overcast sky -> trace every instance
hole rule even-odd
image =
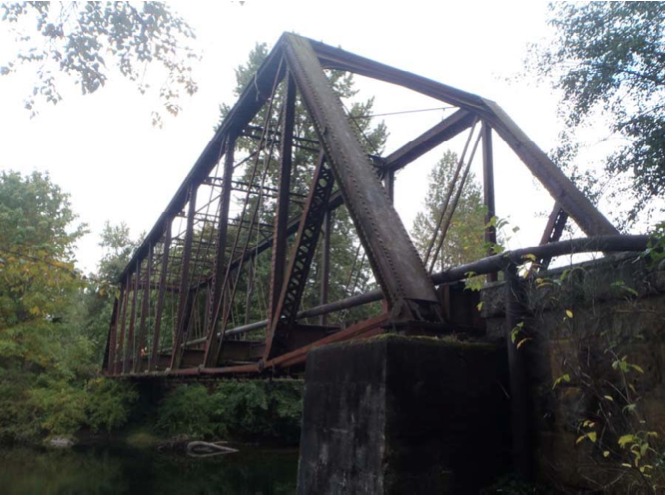
[[[31,120],[22,103],[32,86],[30,69],[0,79],[0,167],[28,173],[34,170],[48,171],[55,182],[70,194],[73,207],[92,232],[79,243],[78,260],[81,269],[94,270],[100,256],[99,235],[105,221],[128,223],[134,236],[151,228],[213,134],[221,102],[233,103],[234,70],[258,41],[272,45],[284,31],[291,31],[489,98],[499,103],[534,141],[546,151],[555,146],[558,131],[557,98],[547,87],[537,87],[529,77],[514,78],[522,66],[528,44],[548,37],[545,2],[360,2],[266,1],[248,0],[242,5],[237,2],[174,2],[174,8],[196,29],[196,44],[204,56],[194,72],[200,91],[183,101],[183,110],[177,118],[167,119],[163,129],[152,128],[150,114],[157,101],[141,96],[132,84],[115,74],[101,91],[89,96],[80,96],[76,88],[60,85],[65,99],[56,106],[41,105],[39,116]],[[513,247],[537,245],[545,220],[539,214],[550,210],[553,202],[522,164],[496,139],[497,212],[522,229],[510,242]],[[409,230],[424,197],[429,169],[443,151],[442,147],[399,174],[395,204]],[[364,97],[376,95],[375,113],[386,113],[442,106],[391,87],[358,81]],[[389,153],[442,119],[444,112],[426,112],[385,118],[391,136],[385,152]],[[0,66],[10,59],[16,49],[0,23]],[[457,141],[451,145],[459,152],[461,147]]]

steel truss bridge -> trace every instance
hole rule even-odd
[[[251,80],[119,278],[120,291],[114,305],[103,366],[109,376],[166,377],[285,374],[302,369],[308,350],[325,344],[374,336],[387,331],[417,334],[439,334],[476,325],[458,309],[475,305],[451,283],[465,279],[471,270],[493,280],[501,269],[510,276],[530,253],[545,267],[552,256],[579,251],[610,251],[643,249],[646,238],[621,236],[612,225],[495,102],[294,34],[284,34]],[[493,149],[494,134],[504,140],[555,200],[540,246],[489,257],[463,267],[432,274],[475,151],[479,148],[483,164],[483,186],[487,220],[495,216]],[[384,157],[368,153],[362,142],[363,136],[330,86],[325,70],[345,71],[407,88],[456,108],[443,121]],[[425,261],[420,257],[393,205],[394,175],[425,153],[465,132],[468,137],[447,194],[447,199]],[[329,302],[330,253],[334,211],[346,208],[358,236],[358,251],[364,254],[379,289]],[[569,217],[589,237],[566,242],[558,240]],[[316,140],[299,135],[298,106],[305,107],[308,122],[316,132]],[[310,166],[305,173],[294,166],[294,153],[310,153]],[[304,308],[304,293],[311,291],[315,279],[318,304]],[[258,287],[257,266],[269,269],[268,287]],[[370,309],[351,320],[331,318],[359,308]],[[263,307],[264,319],[251,319],[249,308]],[[495,228],[485,227],[485,240],[495,243]],[[239,297],[244,300],[245,316],[239,309]],[[317,254],[317,277],[311,274]]]

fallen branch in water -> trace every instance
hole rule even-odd
[[[187,456],[194,457],[207,457],[238,452],[238,450],[225,446],[226,441],[221,441],[212,443],[201,441],[193,441],[187,444],[186,452]]]

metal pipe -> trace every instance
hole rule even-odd
[[[475,275],[486,274],[498,270],[502,270],[510,264],[522,265],[527,261],[525,255],[534,255],[537,259],[572,254],[590,252],[603,252],[607,253],[641,251],[646,249],[649,235],[606,235],[575,239],[556,242],[545,245],[505,252],[435,274],[432,276],[434,284],[439,284],[466,279],[471,271]]]
[[[519,330],[524,323],[523,298],[524,289],[515,264],[511,264],[504,269],[505,287],[506,339],[508,355],[509,382],[511,397],[511,420],[513,464],[517,474],[524,480],[530,480],[531,468],[530,429],[529,425],[530,421],[528,395],[525,348],[519,348],[520,340],[524,338],[522,333],[525,329]],[[514,329],[521,332],[514,337]]]
[[[496,230],[495,226],[491,225],[491,220],[496,216],[495,205],[494,166],[493,162],[492,133],[492,128],[485,119],[482,123],[483,148],[482,152],[483,158],[483,193],[484,205],[486,209],[485,224],[486,224],[484,236],[485,241],[489,246],[489,254],[492,254],[492,250],[497,241],[496,236]],[[488,282],[493,282],[497,280],[497,273],[490,273],[487,277]]]
[[[645,250],[649,237],[648,235],[609,235],[589,238],[582,238],[557,242],[546,245],[510,251],[437,273],[432,275],[432,280],[435,285],[462,280],[468,278],[470,273],[480,275],[502,270],[511,265],[520,265],[528,261],[524,255],[534,255],[537,259],[545,257],[551,257],[569,254],[602,251],[606,253],[619,252],[632,252]],[[297,319],[310,318],[383,300],[382,290],[374,290],[369,292],[305,310],[297,313]],[[225,336],[230,336],[242,334],[261,329],[267,325],[267,320],[263,320],[225,331]],[[189,347],[202,343],[206,339],[196,339],[185,344]]]

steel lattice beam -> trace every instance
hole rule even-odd
[[[264,354],[264,360],[271,358],[277,353],[286,351],[283,344],[285,340],[284,334],[295,322],[319,236],[334,182],[333,172],[326,162],[322,153],[318,160],[318,164],[313,176],[312,185],[306,207],[303,212],[290,263],[280,293],[280,298],[272,316],[271,323],[266,339],[266,350]]]

